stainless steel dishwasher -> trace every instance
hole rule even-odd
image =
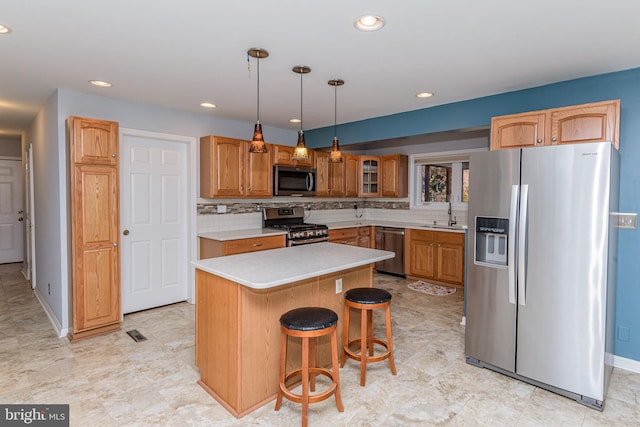
[[[376,249],[380,249],[395,252],[395,257],[384,261],[377,262],[375,267],[377,271],[396,275],[405,276],[404,267],[404,241],[405,231],[403,228],[383,227],[375,227],[375,245]]]

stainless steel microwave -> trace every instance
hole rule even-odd
[[[273,186],[273,196],[313,196],[316,192],[316,169],[308,167],[299,167],[276,165],[273,168],[274,173]]]

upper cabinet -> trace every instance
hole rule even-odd
[[[607,141],[611,142],[619,150],[619,134],[620,100],[607,101],[539,111],[503,116],[493,117],[491,123],[491,150],[527,147]]]
[[[360,180],[359,182],[358,197],[380,197],[380,191],[379,183],[380,175],[380,157],[376,156],[359,156],[359,176]]]
[[[386,155],[381,157],[381,167],[382,173],[381,194],[382,197],[408,197],[408,157],[405,155],[395,154],[393,155]]]
[[[394,154],[393,155],[377,156],[359,156],[359,182],[358,197],[408,197],[408,158],[406,155]]]
[[[311,167],[315,163],[313,162],[314,154],[313,150],[309,149],[310,156],[308,160],[292,160],[293,155],[295,147],[293,146],[275,145],[274,143],[272,153],[273,151],[273,164],[282,165]]]
[[[72,118],[71,123],[70,132],[72,132],[70,136],[73,143],[72,162],[78,164],[96,164],[112,166],[118,166],[118,161],[117,157],[118,149],[118,123],[116,122],[85,118]]]
[[[236,139],[216,136],[205,136],[200,139],[200,196],[205,198],[226,197],[272,197],[272,166],[270,153],[249,153],[250,142]],[[273,151],[272,145],[267,144],[268,150]]]
[[[348,155],[343,155],[343,160],[345,164],[345,197],[358,197],[358,174],[359,156],[347,154]]]
[[[330,156],[329,152],[318,151],[314,153],[316,173],[316,196],[321,197],[344,197],[346,194],[345,190],[346,182],[346,155],[343,155],[343,162],[339,163],[333,163],[329,161]],[[357,163],[356,170],[357,172]]]

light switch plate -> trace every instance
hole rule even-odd
[[[637,229],[637,213],[616,213],[617,219],[617,227],[627,229]]]
[[[217,213],[222,214],[227,212],[227,206],[222,204],[218,204],[220,205],[217,205]]]

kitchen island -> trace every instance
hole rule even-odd
[[[353,288],[372,286],[374,262],[394,257],[393,252],[328,243],[312,244],[202,260],[191,262],[196,269],[196,362],[201,374],[199,384],[231,413],[237,417],[241,417],[275,398],[278,387],[280,330],[279,317],[291,309],[303,306],[319,306],[333,309],[339,315],[338,338],[341,343],[342,329],[343,292]],[[290,339],[287,354],[287,372],[300,366],[301,348],[299,341]],[[319,342],[317,360],[320,365],[328,365],[330,360],[328,337],[322,337]],[[353,321],[353,336],[358,336],[359,322]]]

